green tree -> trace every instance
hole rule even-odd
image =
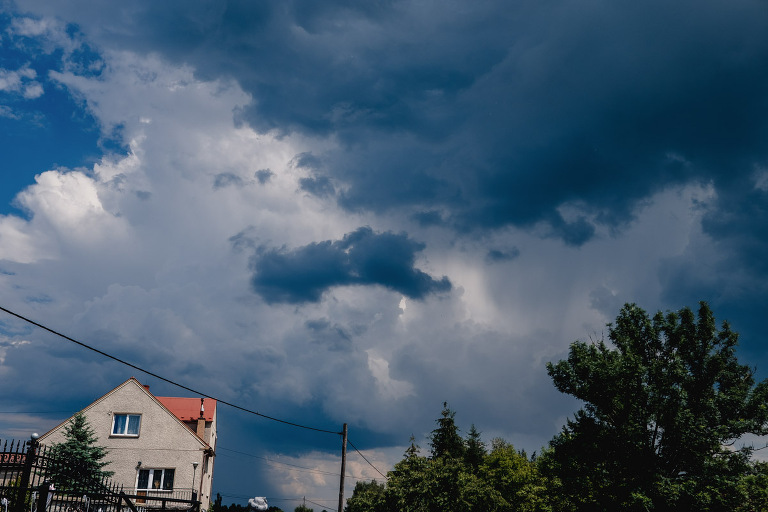
[[[381,509],[384,499],[385,485],[377,483],[374,479],[369,482],[358,481],[355,486],[352,496],[346,501],[345,512],[369,512]]]
[[[522,512],[544,511],[550,509],[546,497],[547,484],[544,478],[540,473],[536,463],[528,459],[524,452],[518,452],[513,446],[502,439],[497,438],[492,441],[492,447],[490,452],[485,458],[479,472],[480,478],[494,488],[502,499],[505,506],[503,510],[512,510]]]
[[[477,430],[474,424],[472,424],[465,441],[465,452],[464,456],[466,464],[474,471],[476,471],[482,463],[486,455],[486,449],[485,444],[481,439],[480,434]]]
[[[388,476],[382,499],[371,500],[372,506],[360,509],[361,512],[499,512],[508,510],[499,493],[489,483],[478,476],[464,460],[463,449],[448,449],[435,451],[435,446],[441,446],[440,440],[458,438],[459,443],[463,444],[453,421],[453,412],[444,404],[441,420],[437,420],[439,427],[433,434],[433,450],[431,458],[421,456],[413,437],[404,455],[404,459],[397,463]],[[456,446],[452,440],[447,446]]]
[[[432,459],[412,454],[396,464],[394,470],[390,472],[383,499],[378,508],[367,509],[372,512],[430,512],[434,511],[449,512],[498,512],[506,509],[500,507],[503,502],[498,493],[487,483],[471,472],[461,458],[440,457]]]
[[[447,402],[444,402],[441,417],[436,421],[438,428],[432,431],[430,438],[430,445],[432,458],[446,457],[453,458],[461,458],[464,454],[464,442],[459,434],[459,430],[454,421],[455,412],[448,408]]]
[[[751,368],[738,363],[735,353],[738,337],[725,322],[718,330],[713,314],[705,303],[701,303],[697,315],[687,308],[666,314],[658,313],[651,318],[637,306],[627,304],[607,332],[612,348],[603,341],[592,343],[576,342],[571,345],[567,360],[547,364],[547,370],[558,390],[583,400],[584,406],[553,440],[543,465],[557,479],[566,499],[574,510],[735,510],[745,501],[749,487],[744,478],[755,471],[748,449],[732,450],[725,447],[745,433],[768,434],[768,384],[765,380],[756,385]]]
[[[52,446],[53,463],[50,467],[48,476],[59,490],[82,492],[88,490],[97,489],[105,478],[112,476],[113,472],[102,469],[110,463],[104,460],[108,451],[103,447],[96,445],[98,439],[83,413],[78,411],[64,429],[65,441]]]
[[[294,512],[313,512],[313,509],[306,506],[302,504],[302,505],[297,506],[294,510]]]

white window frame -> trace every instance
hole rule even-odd
[[[165,492],[170,493],[174,491],[175,479],[175,468],[146,468],[142,467],[137,471],[136,484],[136,492]],[[139,485],[140,475],[141,471],[148,471],[147,488],[140,488]],[[174,471],[173,484],[170,489],[165,489],[166,477],[168,471]],[[161,472],[160,487],[156,489],[152,487],[153,481],[154,483],[155,472]]]
[[[110,432],[110,437],[139,437],[141,426],[141,414],[129,413],[113,413],[112,424]],[[125,420],[123,432],[115,432],[118,417],[125,417]],[[138,418],[138,425],[135,433],[128,433],[131,418]]]

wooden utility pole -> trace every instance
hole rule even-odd
[[[346,454],[347,442],[348,428],[346,423],[343,424],[342,439],[342,458],[341,465],[340,484],[339,499],[338,512],[343,512],[344,502],[344,482],[345,476]]]

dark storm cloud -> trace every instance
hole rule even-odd
[[[746,179],[733,182],[719,188],[717,198],[703,219],[703,230],[718,241],[731,253],[730,261],[739,268],[748,272],[763,275],[768,274],[768,206],[768,190],[756,185],[754,181]]]
[[[298,303],[319,301],[325,291],[335,286],[356,285],[380,285],[415,299],[422,299],[430,294],[451,290],[451,284],[447,277],[435,279],[422,271],[414,268],[415,256],[425,246],[408,238],[405,234],[375,233],[369,227],[362,227],[339,240],[314,243],[291,250],[283,249],[261,250],[252,260],[253,277],[252,282],[253,289],[269,303]]]
[[[348,1],[304,2],[284,1],[152,2],[98,8],[88,31],[104,44],[127,44],[140,51],[159,51],[172,60],[192,64],[201,78],[234,77],[255,100],[237,115],[258,130],[335,137],[340,147],[322,154],[323,176],[338,185],[340,205],[353,210],[422,212],[443,211],[445,222],[464,232],[512,226],[528,228],[542,224],[550,228],[536,232],[579,246],[592,238],[599,224],[617,231],[633,220],[636,207],[657,191],[694,180],[719,185],[728,176],[743,175],[768,158],[768,22],[764,2],[756,0],[621,3],[560,1],[554,2],[372,2],[360,7]],[[309,154],[294,163],[313,170],[320,168],[318,158]],[[302,187],[332,197],[322,182],[307,181]],[[576,205],[580,214],[565,219],[560,213],[563,205]],[[93,8],[74,15],[87,24]],[[52,12],[74,7],[46,6]]]
[[[299,181],[300,188],[305,191],[313,195],[320,197],[327,197],[335,195],[335,189],[329,178],[325,176],[311,176],[313,177],[301,178]]]
[[[417,212],[411,215],[411,219],[413,220],[422,226],[428,226],[439,225],[443,223],[444,221],[440,212],[433,210],[423,211]]]
[[[489,263],[495,263],[509,261],[513,260],[519,257],[520,253],[519,249],[515,247],[510,250],[490,249],[486,255],[486,261]]]
[[[663,298],[672,310],[685,306],[695,308],[698,301],[705,300],[710,304],[719,321],[728,320],[733,329],[740,333],[740,351],[756,364],[762,376],[768,375],[768,358],[765,351],[765,317],[768,298],[768,194],[759,174],[750,176],[735,176],[726,182],[722,181],[716,197],[709,203],[701,205],[705,210],[702,226],[705,234],[716,241],[717,252],[699,251],[695,245],[680,256],[668,260],[661,266],[659,278],[663,288]]]
[[[234,186],[238,187],[242,186],[244,182],[243,182],[242,178],[232,173],[220,173],[216,175],[215,174],[213,188],[216,189],[224,188],[228,186]]]
[[[333,351],[348,350],[351,344],[352,339],[343,327],[337,324],[333,324],[327,319],[308,320],[305,324],[305,328],[309,331],[311,341],[322,345]]]
[[[261,185],[268,183],[272,178],[275,174],[269,169],[261,169],[255,172],[255,177]]]

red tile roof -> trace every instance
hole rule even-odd
[[[200,415],[200,409],[201,403],[199,398],[164,397],[156,396],[155,398],[159,401],[178,418],[183,421],[196,421]],[[216,405],[216,400],[208,398],[204,399],[204,417],[206,421],[213,421]]]

